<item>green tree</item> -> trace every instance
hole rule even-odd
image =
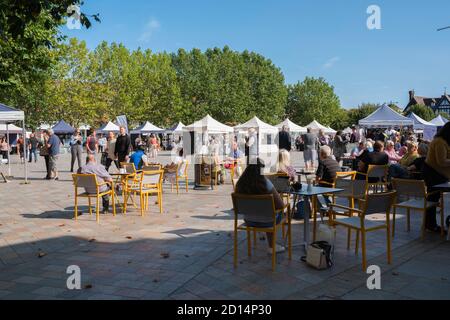
[[[409,106],[407,114],[414,113],[418,116],[427,121],[429,121],[435,118],[436,116],[432,109],[430,107],[423,105],[414,105],[410,107]]]
[[[303,82],[288,86],[288,96],[286,110],[286,114],[291,120],[300,124],[305,125],[316,119],[326,126],[331,125],[340,116],[342,116],[340,101],[334,91],[334,87],[330,85],[322,78],[314,78],[306,77]]]
[[[355,108],[347,110],[347,121],[348,121],[346,126],[358,125],[359,120],[366,118],[368,116],[378,109],[379,105],[378,104],[370,103],[363,103],[356,108]]]

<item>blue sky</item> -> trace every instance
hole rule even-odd
[[[88,0],[81,10],[87,14],[100,13],[102,22],[93,24],[91,29],[73,30],[63,29],[66,35],[84,40],[92,49],[102,41],[121,42],[129,48],[149,48],[156,52],[163,51],[173,52],[180,48],[190,49],[228,46],[239,51],[246,49],[260,53],[270,59],[281,68],[288,84],[302,81],[306,76],[323,77],[333,85],[344,107],[354,107],[363,102],[396,102],[403,106],[407,103],[408,90],[415,89],[417,95],[441,96],[446,86],[450,92],[450,29],[437,33],[436,28],[450,26],[450,0],[444,0],[277,0],[156,0],[152,1],[136,0],[123,1],[117,0]],[[369,30],[366,25],[368,5],[377,4],[381,10],[381,30]]]

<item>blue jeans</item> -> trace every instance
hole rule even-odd
[[[32,162],[32,156],[34,155],[35,162],[37,162],[37,150],[35,149],[30,149],[29,151],[28,149],[29,158],[29,162]]]

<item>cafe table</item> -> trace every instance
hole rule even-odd
[[[450,192],[450,182],[446,182],[446,183],[439,184],[432,187],[432,189],[437,190],[441,192],[441,205],[442,203],[441,209],[444,213],[445,215],[445,211],[444,206],[445,208],[444,194]],[[450,230],[447,230],[447,241],[450,241]],[[444,227],[443,225],[442,227]]]
[[[280,192],[292,195],[293,197],[293,204],[291,207],[291,211],[288,218],[291,219],[300,196],[307,200],[311,201],[312,207],[312,213],[314,218],[313,225],[313,238],[315,241],[316,235],[316,227],[317,221],[316,217],[317,211],[317,196],[325,194],[332,194],[344,191],[344,189],[333,188],[316,186],[312,186],[309,189],[307,185],[302,185],[302,188],[298,190],[294,190],[294,188],[292,188],[280,191]],[[305,210],[304,221],[304,240],[303,244],[306,251],[309,244],[309,230],[310,210]],[[291,246],[291,243],[288,245]]]
[[[128,184],[127,182],[129,178],[133,176],[142,172],[142,170],[137,170],[136,172],[132,173],[127,172],[123,173],[120,172],[112,173],[110,175],[117,178],[116,183],[117,185],[119,179],[122,186],[122,190],[123,204],[121,204],[123,213],[126,214],[127,198],[127,188]],[[136,208],[136,206],[133,199],[132,200],[133,204]],[[118,199],[118,196],[114,198]]]

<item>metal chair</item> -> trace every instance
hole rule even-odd
[[[443,203],[427,201],[428,197],[431,195],[440,193],[440,191],[428,192],[424,180],[396,179],[392,179],[393,188],[397,191],[397,195],[395,203],[394,202],[392,236],[395,237],[396,208],[402,208],[407,210],[407,231],[410,232],[410,216],[411,210],[414,210],[422,212],[421,239],[423,240],[425,236],[425,227],[426,213],[427,209],[440,207],[441,225],[441,237],[444,237],[444,216]]]
[[[88,198],[89,214],[92,214],[91,202],[91,198],[96,198],[96,220],[99,224],[100,202],[100,198],[105,195],[110,195],[112,203],[113,209],[113,215],[116,216],[115,199],[114,184],[110,182],[99,183],[95,174],[72,174],[75,190],[75,207],[74,211],[75,219],[76,221],[78,218],[78,198]],[[100,187],[105,186],[110,186],[110,189],[104,191],[100,191]],[[84,188],[84,192],[80,193],[78,192],[78,188]]]
[[[238,250],[238,230],[245,230],[247,234],[248,256],[251,257],[251,241],[250,232],[264,232],[273,234],[272,247],[272,270],[275,271],[276,261],[276,238],[278,229],[286,223],[286,219],[285,215],[277,225],[277,213],[281,212],[281,210],[276,210],[273,196],[272,194],[262,195],[251,195],[232,193],[233,208],[235,213],[234,226],[234,267],[237,268]],[[261,228],[263,227],[253,227],[249,226],[245,223],[238,225],[238,216],[239,214],[243,215],[243,219],[257,223],[263,223],[272,224],[271,227]],[[290,219],[289,216],[287,220],[288,228],[288,249],[289,259],[292,259],[292,251],[291,226]]]
[[[389,165],[369,165],[368,168],[367,173],[358,172],[358,174],[366,176],[366,193],[369,193],[371,191],[376,193],[380,191],[382,192],[387,191],[388,181],[388,177]]]
[[[353,216],[335,220],[330,212],[330,218],[329,223],[335,226],[339,225],[356,230],[357,232],[357,245],[359,242],[359,236],[361,233],[362,263],[363,269],[365,272],[367,267],[366,250],[366,233],[382,229],[386,229],[387,243],[387,260],[390,265],[391,261],[391,244],[390,221],[390,212],[396,193],[397,192],[386,192],[384,193],[379,193],[367,194],[364,203],[364,208],[361,210],[334,204],[330,204],[330,211],[335,208],[347,210],[358,214],[358,216]],[[366,216],[372,214],[386,214],[386,221],[375,221],[366,219]],[[358,252],[358,246],[356,250]]]
[[[140,199],[140,208],[141,216],[144,216],[144,211],[148,210],[148,198],[152,195],[156,195],[160,213],[162,213],[163,209],[162,200],[162,185],[164,170],[156,170],[154,171],[144,171],[139,175],[140,177],[139,182],[137,186],[132,186],[127,192],[134,195],[139,195]]]

